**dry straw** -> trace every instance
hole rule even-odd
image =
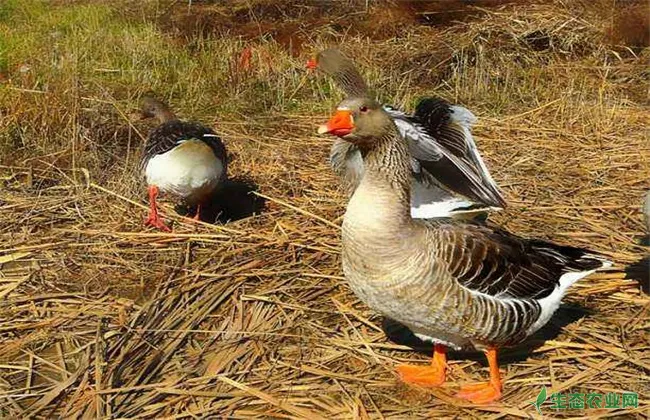
[[[129,153],[106,171],[72,169],[54,157],[2,165],[0,199],[0,416],[8,418],[396,418],[527,418],[536,414],[531,404],[544,384],[552,392],[638,392],[638,409],[544,411],[560,418],[576,416],[642,418],[650,409],[650,301],[634,279],[647,277],[647,248],[639,243],[643,227],[639,208],[650,174],[646,108],[636,94],[647,76],[641,57],[605,46],[604,32],[587,14],[577,17],[559,1],[553,5],[490,9],[475,21],[444,29],[413,27],[402,39],[370,43],[359,37],[343,37],[349,53],[357,55],[365,73],[381,93],[407,105],[418,95],[431,90],[474,109],[481,121],[474,131],[481,150],[511,207],[492,219],[513,232],[591,248],[614,259],[616,267],[575,285],[549,326],[522,346],[501,354],[505,385],[503,401],[487,407],[471,406],[452,397],[459,384],[483,379],[487,373],[479,355],[452,355],[449,381],[443,388],[429,391],[399,384],[392,367],[401,362],[427,363],[427,351],[414,352],[408,339],[354,297],[341,277],[338,228],[345,203],[326,161],[329,140],[315,136],[315,127],[327,117],[327,110],[335,101],[327,83],[299,77],[291,96],[312,88],[320,98],[314,109],[272,111],[257,117],[219,118],[216,125],[234,157],[232,172],[253,177],[269,204],[263,214],[224,225],[196,224],[164,207],[174,226],[174,233],[147,231],[140,225],[146,209],[134,172],[140,136],[148,127],[128,122],[128,110],[113,100],[82,102],[97,107],[115,118],[81,125],[102,138],[121,142]],[[426,57],[444,63],[432,71],[423,65],[408,73],[392,64]],[[35,92],[13,92],[33,104]],[[313,44],[323,45],[330,36],[327,30]],[[258,48],[279,49],[271,41]]]

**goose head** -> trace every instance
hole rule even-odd
[[[142,99],[141,109],[142,115],[146,118],[151,118],[155,117],[162,123],[176,119],[175,115],[170,109],[168,105],[162,101],[157,99],[150,95],[145,95]]]
[[[322,51],[308,61],[306,65],[308,69],[320,71],[333,78],[342,90],[349,96],[359,96],[364,95],[369,91],[365,82],[356,68],[353,61],[347,57],[339,50],[335,48],[331,48]]]
[[[308,69],[315,70],[317,69],[327,74],[332,75],[337,73],[346,68],[354,68],[354,66],[350,59],[343,55],[341,51],[335,48],[330,48],[319,52],[307,62],[306,66]]]
[[[371,146],[387,136],[387,134],[392,132],[394,128],[394,124],[389,116],[378,102],[372,99],[365,97],[356,97],[343,100],[337,107],[334,113],[327,123],[319,126],[318,131],[319,134],[330,134],[339,137],[348,142],[365,149],[371,148]]]

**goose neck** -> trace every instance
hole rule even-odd
[[[375,140],[370,148],[361,147],[364,163],[364,175],[358,187],[349,202],[344,221],[344,228],[352,228],[357,232],[363,231],[363,235],[393,235],[407,227],[411,222],[410,209],[410,192],[408,152],[403,141],[395,136],[388,136],[384,138]]]

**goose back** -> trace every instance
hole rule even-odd
[[[199,123],[193,122],[182,121],[175,119],[161,124],[152,131],[148,137],[145,147],[141,164],[143,169],[151,158],[157,155],[163,154],[170,151],[184,141],[195,139],[202,141],[208,145],[218,160],[222,162],[225,173],[227,165],[227,155],[225,147],[219,136],[211,129]]]

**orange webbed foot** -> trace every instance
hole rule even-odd
[[[172,231],[163,221],[158,215],[150,215],[144,222],[145,226],[151,226],[159,229],[162,231],[166,232],[170,232]]]
[[[501,396],[501,386],[492,382],[487,382],[481,383],[470,384],[462,386],[456,397],[468,400],[475,404],[486,404],[498,400]]]
[[[426,366],[412,365],[403,364],[395,367],[402,381],[424,387],[437,387],[443,384],[446,378],[446,347],[435,343],[433,357],[430,365]]]
[[[458,392],[457,397],[468,400],[475,404],[486,404],[498,400],[502,395],[501,391],[502,387],[501,382],[497,359],[497,350],[493,347],[486,348],[486,354],[490,370],[490,381],[483,383],[468,384],[461,387],[460,391]]]
[[[424,387],[436,387],[440,386],[444,383],[446,378],[445,371],[445,366],[432,365],[428,366],[422,366],[403,364],[397,366],[396,369],[402,381]]]

